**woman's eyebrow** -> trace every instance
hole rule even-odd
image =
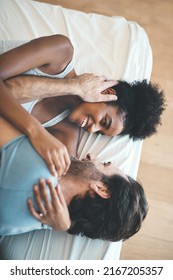
[[[107,114],[108,120],[107,129],[109,129],[112,123],[112,118],[108,115]]]

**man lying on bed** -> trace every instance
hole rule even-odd
[[[42,224],[46,224],[58,230],[67,230],[72,234],[81,234],[94,239],[100,239],[114,241],[125,240],[137,232],[140,228],[142,222],[146,216],[148,208],[146,199],[143,188],[134,180],[115,167],[110,162],[104,163],[100,163],[94,156],[89,155],[81,161],[75,158],[71,158],[71,164],[67,174],[59,179],[51,175],[46,164],[33,147],[27,137],[2,117],[0,119],[0,130],[3,131],[0,138],[1,155],[0,178],[0,235],[11,235],[18,234],[38,229],[43,229]],[[38,182],[40,178],[50,178],[47,183],[50,193],[48,198],[46,191],[44,179],[40,182],[41,186],[40,193],[37,185],[34,187],[37,205],[33,203],[34,199],[33,192],[33,185]],[[30,210],[33,216],[29,212],[26,201],[30,197],[28,202]]]

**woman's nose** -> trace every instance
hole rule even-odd
[[[99,131],[100,131],[100,126],[95,124],[93,124],[89,127],[88,128],[88,132],[91,133],[95,133]]]

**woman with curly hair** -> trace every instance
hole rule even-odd
[[[70,165],[70,161],[68,153],[75,155],[78,141],[73,141],[74,134],[79,135],[79,130],[81,127],[91,133],[100,133],[108,136],[121,135],[128,135],[135,140],[140,139],[144,139],[156,132],[157,127],[161,122],[161,115],[165,107],[164,93],[158,86],[146,81],[137,81],[131,84],[121,81],[102,92],[112,96],[116,94],[117,100],[108,102],[87,102],[73,94],[79,94],[80,90],[75,88],[76,82],[74,78],[76,75],[73,68],[73,47],[70,41],[66,36],[58,35],[45,37],[39,38],[1,55],[0,59],[1,65],[0,73],[3,80],[19,74],[23,72],[30,75],[45,75],[45,78],[31,77],[15,78],[15,92],[12,85],[14,81],[8,80],[4,85],[1,105],[0,110],[1,114],[28,136],[32,144],[39,153],[45,160],[53,174],[57,170],[60,176],[67,171]],[[22,95],[28,95],[28,89],[34,99],[39,96],[39,100],[34,100],[30,105],[29,110],[32,116],[20,108],[15,100],[9,97],[10,93],[17,94],[20,99]],[[59,78],[68,77],[66,81],[68,89],[65,92],[65,88],[58,94],[64,96],[56,96],[56,92],[60,85],[56,80],[49,77]],[[60,142],[64,128],[68,136],[64,142],[65,146]],[[59,141],[46,132],[47,131],[37,122],[46,123],[47,130],[56,137]],[[27,70],[39,65],[39,67],[28,72]],[[69,88],[70,82],[73,82],[73,87]],[[18,81],[24,81],[20,89],[21,83]],[[85,83],[81,88],[84,91]],[[11,107],[11,111],[6,109]]]
[[[116,92],[117,100],[109,103],[117,107],[118,107],[119,113],[122,117],[124,121],[123,131],[119,135],[127,135],[134,140],[141,140],[151,136],[157,132],[157,127],[161,122],[161,115],[165,108],[165,104],[164,93],[162,90],[159,90],[159,86],[150,82],[144,81],[135,81],[132,83],[128,83],[124,81],[120,81],[116,86],[112,87]]]

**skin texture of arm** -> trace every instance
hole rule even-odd
[[[34,99],[41,99],[49,97],[69,95],[79,95],[84,101],[89,102],[96,102],[109,101],[116,100],[116,96],[112,95],[100,94],[104,90],[116,84],[116,81],[112,80],[107,81],[105,76],[96,76],[93,74],[87,74],[87,73],[77,76],[73,73],[73,77],[68,78],[68,77],[61,79],[57,79],[44,77],[32,76],[19,76],[5,80],[4,83],[9,92],[19,101],[17,102],[24,103],[30,101]]]

